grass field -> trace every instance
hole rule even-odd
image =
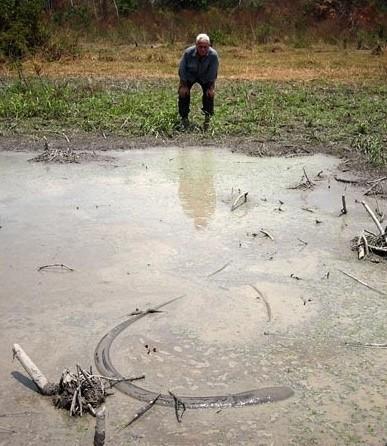
[[[353,150],[365,155],[372,164],[381,166],[385,163],[385,149],[387,142],[387,56],[373,56],[370,51],[342,50],[332,47],[317,47],[306,49],[290,49],[280,44],[247,48],[220,47],[221,65],[216,101],[216,113],[208,133],[200,137],[214,140],[227,137],[254,138],[282,143],[297,143],[307,147],[327,145]],[[40,134],[45,131],[68,132],[81,132],[138,137],[149,136],[171,138],[181,134],[176,108],[177,66],[183,46],[134,47],[122,46],[116,47],[84,43],[79,59],[65,59],[58,62],[46,62],[41,59],[27,60],[17,70],[6,64],[1,65],[2,85],[0,96],[0,130],[3,135],[22,134]],[[201,125],[200,92],[194,86],[191,116],[194,122]],[[198,126],[193,132],[201,133]]]

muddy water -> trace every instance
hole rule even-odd
[[[29,164],[30,153],[0,153],[0,216],[1,266],[0,327],[2,340],[0,365],[4,378],[0,383],[5,412],[28,412],[5,420],[2,426],[16,430],[14,434],[0,432],[0,444],[91,444],[93,420],[74,421],[51,407],[50,402],[28,390],[19,366],[10,362],[10,345],[18,341],[53,380],[57,378],[64,367],[92,365],[94,349],[101,337],[136,308],[145,309],[180,295],[186,296],[159,313],[143,318],[119,336],[112,348],[112,362],[123,375],[147,374],[143,386],[151,390],[191,396],[235,393],[261,387],[281,385],[291,386],[296,392],[292,399],[272,405],[224,411],[189,411],[182,425],[177,425],[171,410],[157,407],[126,434],[114,434],[114,427],[126,422],[141,404],[117,392],[108,402],[111,444],[187,444],[379,444],[387,427],[381,418],[385,404],[385,350],[349,349],[344,341],[385,342],[385,298],[353,282],[337,270],[342,269],[386,291],[385,264],[358,262],[349,248],[349,240],[364,228],[373,230],[372,223],[355,199],[362,199],[363,190],[334,181],[339,160],[324,156],[281,159],[255,159],[214,149],[158,149],[111,153],[115,161],[62,165]],[[290,189],[301,182],[304,167],[314,186],[313,190]],[[231,213],[230,206],[241,192],[248,192],[248,202]],[[37,271],[40,266],[61,263],[74,269],[73,273],[62,269]],[[339,218],[344,188],[350,213]],[[266,302],[258,297],[254,287],[264,294]],[[259,231],[269,232],[272,240]]]

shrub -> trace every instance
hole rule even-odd
[[[0,9],[0,52],[7,57],[11,59],[20,59],[30,52],[43,45],[47,40],[48,34],[44,29],[42,21],[43,4],[43,0],[30,0],[26,1],[12,0],[2,0],[2,5]]]

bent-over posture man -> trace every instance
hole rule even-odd
[[[210,40],[207,34],[199,34],[196,38],[196,45],[190,47],[185,50],[181,59],[179,67],[179,72],[180,82],[178,92],[178,106],[183,126],[187,127],[189,123],[188,118],[190,107],[190,92],[192,87],[196,82],[200,85],[203,91],[202,104],[202,110],[205,116],[204,129],[208,128],[210,117],[214,112],[215,83],[217,76],[219,63],[218,54],[210,45]]]

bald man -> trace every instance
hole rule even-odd
[[[205,116],[204,125],[205,131],[208,127],[210,118],[214,112],[215,81],[217,77],[219,62],[218,54],[210,45],[210,40],[208,34],[198,34],[195,45],[190,47],[185,50],[181,59],[179,67],[179,76],[180,80],[178,92],[178,107],[183,126],[187,128],[189,124],[188,116],[190,109],[190,92],[193,85],[197,82],[201,87],[203,92],[202,101],[202,110]]]

